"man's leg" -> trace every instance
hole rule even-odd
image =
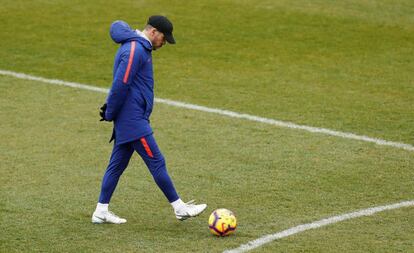
[[[114,145],[110,160],[106,171],[103,178],[100,196],[99,199],[99,203],[108,204],[117,185],[120,177],[128,165],[130,159],[134,151],[131,145],[129,143],[125,144],[119,145]]]
[[[149,135],[138,140],[132,143],[133,147],[142,158],[147,166],[155,181],[158,186],[164,194],[170,203],[175,201],[179,199],[178,195],[171,179],[167,172],[166,165],[164,157],[160,151],[152,135]]]
[[[113,193],[118,183],[120,177],[128,165],[130,159],[132,155],[134,150],[130,143],[119,145],[114,145],[109,164],[106,171],[102,181],[101,192],[99,197],[99,201],[96,209],[92,217],[92,223],[114,223],[118,224],[127,222],[126,220],[120,218],[112,213],[108,211],[108,206]]]
[[[156,183],[173,207],[176,215],[177,219],[182,220],[199,215],[200,213],[204,211],[207,205],[203,204],[197,205],[190,203],[185,203],[180,199],[178,195],[171,179],[168,174],[164,157],[158,147],[153,135],[148,135],[132,143],[133,147],[142,158],[146,164]]]

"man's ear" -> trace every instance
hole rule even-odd
[[[157,29],[156,31],[156,28],[151,28],[150,31],[151,36],[153,36],[154,37],[156,33]]]

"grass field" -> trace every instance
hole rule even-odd
[[[105,99],[105,94],[0,76],[1,143],[0,148],[0,252],[222,252],[263,236],[302,224],[352,211],[414,199],[414,152],[401,149],[285,128],[157,104],[151,119],[156,138],[166,158],[169,171],[181,196],[186,200],[194,198],[209,205],[207,212],[195,219],[184,222],[176,221],[170,208],[139,157],[135,155],[114,196],[111,206],[116,213],[129,220],[123,226],[93,225],[90,220],[99,192],[100,183],[112,148],[107,142],[111,132],[111,124],[98,122],[98,109]],[[112,59],[117,47],[108,37],[108,27],[113,20],[122,19],[140,29],[147,16],[156,13],[166,14],[174,21],[177,45],[168,46],[154,53],[156,96],[201,105],[346,132],[414,145],[414,4],[410,1],[291,1],[150,1],[0,1],[0,69],[88,84],[108,88],[111,82]],[[252,252],[414,252],[414,208],[408,207],[352,220],[305,232],[267,244]],[[220,207],[229,208],[236,213],[240,224],[235,235],[227,238],[216,238],[208,233],[207,220],[210,211]]]

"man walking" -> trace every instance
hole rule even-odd
[[[124,21],[116,21],[111,25],[110,34],[114,41],[121,44],[115,58],[113,74],[113,83],[106,102],[101,108],[101,121],[114,121],[114,128],[112,137],[115,141],[108,167],[103,178],[100,196],[96,209],[92,216],[92,223],[109,223],[118,224],[125,223],[126,219],[121,218],[109,211],[108,206],[112,195],[123,172],[126,168],[134,151],[139,154],[150,171],[156,183],[171,204],[177,219],[182,220],[199,215],[207,208],[206,204],[183,203],[176,191],[172,181],[168,174],[164,158],[153,136],[153,132],[149,122],[149,118],[152,111],[154,100],[154,86],[152,60],[152,50],[157,50],[167,43],[176,44],[172,33],[173,25],[165,16],[149,16],[147,24],[142,32],[138,30],[133,30]]]

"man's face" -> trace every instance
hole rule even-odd
[[[161,48],[165,43],[166,45],[166,40],[164,34],[161,32],[155,29],[154,30],[154,35],[152,41],[151,40],[152,44],[154,50]]]

